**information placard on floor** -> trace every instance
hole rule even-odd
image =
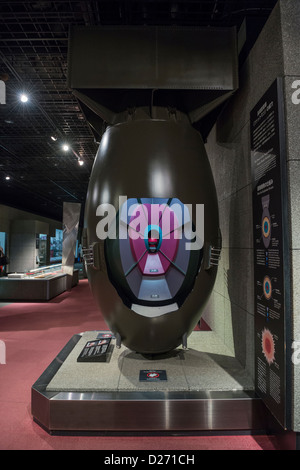
[[[92,341],[88,341],[78,357],[76,362],[106,362],[108,349],[112,338],[102,338],[104,339],[99,339]]]
[[[165,381],[167,380],[167,377],[166,370],[140,370],[139,380],[142,381],[146,382]]]

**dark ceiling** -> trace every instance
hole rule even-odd
[[[62,206],[64,201],[84,203],[92,165],[98,147],[76,99],[66,85],[67,70],[68,36],[70,25],[181,25],[208,27],[241,26],[245,19],[247,34],[246,42],[240,54],[240,61],[244,60],[272,10],[278,0],[186,0],[176,1],[132,0],[46,1],[30,1],[0,0],[0,79],[6,83],[6,104],[0,105],[0,203],[15,207],[62,221]],[[27,103],[20,102],[19,95],[24,91],[30,95]],[[63,142],[67,142],[71,148],[67,153],[60,149]],[[56,142],[50,138],[54,133],[57,137]],[[77,163],[80,158],[85,163],[81,166]]]

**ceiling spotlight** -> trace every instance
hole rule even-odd
[[[62,148],[63,148],[64,151],[68,151],[69,150],[69,146],[66,144],[64,144]]]
[[[79,158],[78,163],[81,167],[84,163],[84,161],[80,159]]]
[[[10,176],[6,176],[5,178],[6,180],[10,180]]]
[[[20,96],[20,98],[21,102],[25,103],[28,102],[28,96],[25,94],[23,92]]]
[[[53,135],[51,135],[51,139],[54,141],[57,141],[57,136]]]

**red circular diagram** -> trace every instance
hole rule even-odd
[[[275,347],[274,340],[273,336],[269,330],[265,328],[262,333],[262,351],[269,365],[270,365],[274,362],[275,358]]]
[[[269,217],[265,216],[262,222],[262,231],[263,235],[265,238],[269,237],[271,229],[271,225]]]
[[[152,378],[157,378],[159,377],[159,373],[153,372],[148,372],[147,375],[147,377]]]

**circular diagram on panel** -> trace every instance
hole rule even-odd
[[[269,205],[270,199],[269,195],[262,197],[262,206],[263,210],[262,217],[262,224],[261,222],[262,230],[262,237],[265,248],[268,248],[270,243],[271,237],[271,223],[269,209]]]
[[[271,225],[270,220],[268,216],[266,216],[263,218],[262,225],[262,232],[265,239],[268,239],[270,235],[271,229]]]
[[[272,294],[272,287],[271,278],[270,280],[269,276],[265,276],[263,282],[263,292],[266,299],[269,300],[271,298]]]
[[[262,332],[262,351],[269,365],[270,365],[274,362],[275,358],[275,345],[273,336],[269,330],[265,328]]]

